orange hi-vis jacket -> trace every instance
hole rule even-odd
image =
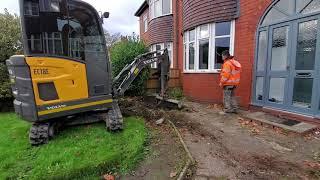
[[[229,59],[224,62],[221,72],[221,77],[220,82],[222,85],[223,86],[238,86],[240,83],[241,69],[242,67],[240,63],[233,58],[235,57],[230,57]]]

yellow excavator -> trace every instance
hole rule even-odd
[[[169,78],[170,62],[167,49],[144,54],[134,59],[131,64],[126,65],[119,75],[112,79],[111,73],[112,69],[108,57],[102,24],[104,18],[109,18],[109,13],[98,14],[96,10],[88,3],[78,0],[20,0],[20,9],[24,55],[15,55],[6,61],[12,86],[12,91],[15,98],[14,103],[15,112],[25,120],[33,123],[29,134],[30,144],[35,145],[45,144],[54,137],[57,127],[61,125],[90,123],[104,120],[108,130],[115,131],[123,129],[123,118],[118,103],[117,98],[123,95],[130,85],[143,69],[153,63],[158,63],[161,86],[160,96],[164,97]]]

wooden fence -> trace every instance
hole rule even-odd
[[[154,69],[152,69],[150,75],[151,73],[149,80],[148,79],[146,87],[149,93],[150,92],[156,92],[159,88],[160,90],[160,83],[159,76],[157,75],[151,76],[157,71]],[[170,72],[169,88],[179,88],[181,87],[180,78],[180,70],[178,69],[171,69]]]

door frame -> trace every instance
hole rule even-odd
[[[320,15],[316,15],[310,17],[302,18],[292,21],[293,25],[292,38],[293,39],[292,44],[292,53],[290,69],[289,81],[289,85],[288,89],[289,93],[288,106],[288,110],[308,115],[315,115],[319,114],[320,115],[319,105],[320,101],[319,102],[320,98],[319,92],[318,92],[320,79],[319,78],[320,63],[318,60],[320,57]],[[301,108],[293,105],[294,82],[296,76],[297,70],[295,69],[296,63],[297,47],[298,43],[299,24],[306,22],[311,21],[314,20],[318,20],[317,25],[317,35],[316,50],[315,59],[314,70],[313,70],[311,78],[313,78],[313,87],[312,92],[311,107],[310,109],[306,108]]]
[[[275,25],[269,26],[268,33],[268,47],[266,68],[265,81],[265,88],[264,95],[265,99],[264,103],[266,107],[267,106],[283,109],[288,109],[287,105],[288,103],[288,98],[289,94],[288,93],[284,93],[283,102],[282,104],[274,103],[269,101],[270,83],[271,78],[283,78],[287,79],[285,80],[284,91],[289,88],[289,78],[290,74],[287,70],[281,71],[273,71],[271,70],[272,62],[272,47],[273,33],[274,29],[280,28],[283,27],[289,27],[288,35],[287,52],[287,67],[290,67],[291,62],[289,60],[291,59],[292,53],[292,38],[290,38],[290,36],[292,32],[293,27],[293,23],[291,22],[283,22],[285,23],[280,23]]]

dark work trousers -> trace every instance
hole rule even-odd
[[[223,102],[224,106],[224,112],[228,113],[232,113],[236,112],[238,108],[238,104],[236,98],[234,94],[234,92],[236,88],[236,86],[224,86],[223,90],[224,92],[224,98]]]

